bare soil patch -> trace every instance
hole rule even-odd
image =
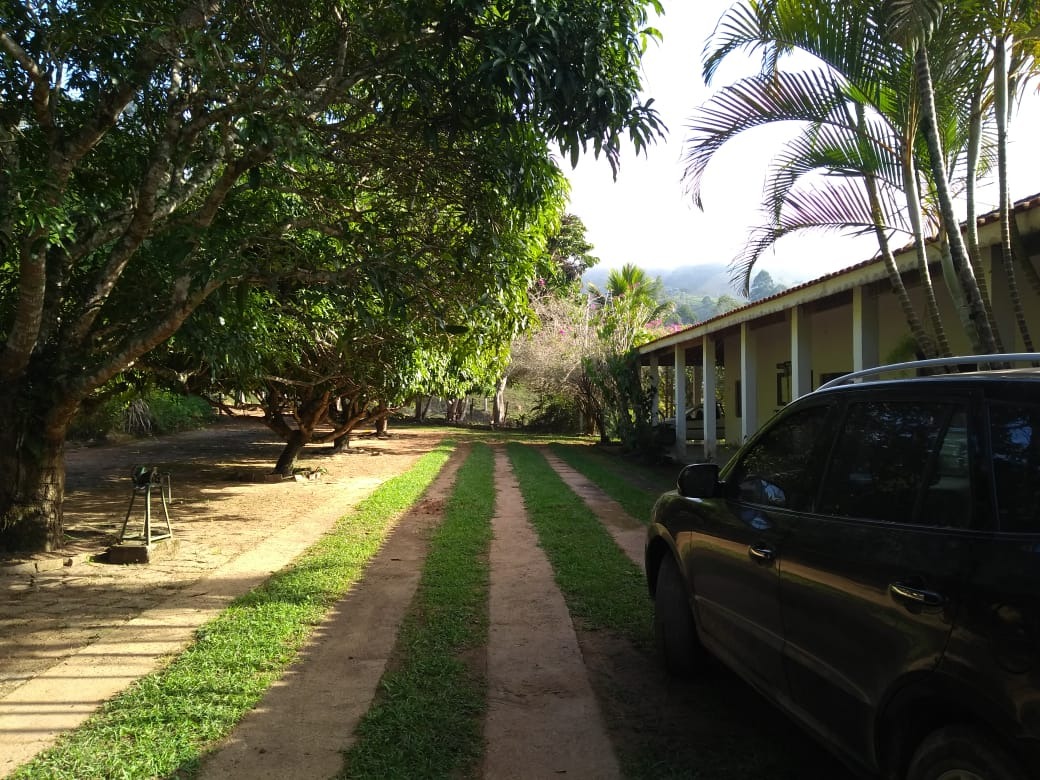
[[[254,580],[238,573],[239,562],[260,556],[259,568],[271,573],[288,563],[296,552],[273,542],[298,533],[319,534],[386,479],[403,472],[443,437],[444,429],[403,428],[384,440],[358,439],[353,453],[330,457],[328,447],[306,450],[298,466],[326,469],[318,480],[265,483],[282,443],[255,419],[235,418],[201,431],[113,446],[77,449],[69,453],[66,525],[71,539],[68,549],[57,555],[0,561],[0,758],[0,775],[20,762],[6,756],[8,720],[27,732],[39,727],[6,705],[72,657],[136,638],[144,620],[166,613],[157,607],[193,599],[229,598],[249,588]],[[667,678],[643,650],[604,632],[573,627],[566,613],[521,624],[515,618],[525,605],[543,608],[549,593],[559,597],[547,563],[536,573],[527,565],[502,596],[522,599],[503,610],[509,619],[493,619],[488,672],[491,694],[486,777],[547,776],[618,776],[612,746],[640,746],[636,775],[654,766],[654,755],[682,755],[680,763],[700,777],[713,777],[713,760],[753,752],[760,737],[791,745],[791,762],[776,768],[775,777],[837,779],[848,774],[745,685],[719,667],[693,683]],[[206,776],[279,776],[289,766],[296,777],[326,776],[352,738],[352,726],[365,711],[393,647],[396,627],[422,568],[427,535],[443,513],[447,484],[431,491],[414,511],[418,517],[390,536],[366,580],[335,609],[291,671],[205,766]],[[171,473],[174,500],[171,513],[175,538],[151,564],[119,566],[91,561],[118,535],[130,498],[130,473],[141,464]],[[580,492],[614,533],[639,531],[583,479]],[[492,580],[501,579],[505,562],[514,567],[541,554],[532,538],[492,554]],[[55,697],[64,688],[78,693],[87,685],[91,666],[71,664],[81,675],[72,680],[59,670]],[[558,661],[560,636],[553,628],[566,627],[571,637],[563,661]],[[329,674],[346,684],[365,683],[328,696]],[[520,497],[511,492],[499,511],[523,511]],[[498,679],[495,668],[514,672],[525,666],[524,679]],[[170,609],[167,620],[183,619],[185,642],[192,631],[182,612]],[[302,712],[310,713],[306,740],[299,741]],[[395,610],[387,610],[387,598],[400,589]],[[139,500],[130,527],[144,519]],[[511,474],[500,474],[508,489],[516,487]],[[523,602],[523,588],[539,590]]]
[[[312,517],[329,526],[383,481],[406,470],[420,456],[431,449],[444,433],[433,429],[406,429],[383,439],[359,439],[352,452],[329,457],[329,447],[307,448],[297,466],[326,469],[318,480],[265,482],[283,443],[254,417],[221,419],[208,429],[117,445],[72,449],[67,456],[67,492],[64,521],[70,542],[61,553],[0,561],[0,698],[109,631],[165,601],[292,524]],[[130,472],[139,465],[155,466],[171,475],[173,500],[170,510],[174,540],[158,543],[153,561],[145,565],[112,565],[92,560],[118,538],[131,496]],[[271,550],[262,564],[272,572],[289,563],[284,550]],[[140,533],[143,525],[143,502],[138,498],[127,531]],[[162,511],[153,504],[153,518]]]
[[[327,778],[336,776],[343,767],[343,753],[355,743],[354,730],[376,697],[380,681],[392,661],[399,626],[416,593],[433,530],[440,524],[459,464],[465,459],[466,447],[456,451],[422,499],[397,524],[366,568],[364,578],[335,606],[282,677],[226,739],[204,761],[198,777],[203,780],[239,777],[254,780],[292,778]]]

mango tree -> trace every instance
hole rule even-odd
[[[563,0],[548,7],[521,0],[443,3],[414,0],[269,3],[261,15],[250,3],[179,0],[31,5],[3,0],[0,22],[0,414],[0,549],[47,550],[62,545],[63,447],[69,423],[85,397],[169,338],[220,287],[279,277],[309,276],[308,283],[347,284],[357,265],[371,260],[346,252],[320,252],[315,265],[308,254],[281,251],[283,208],[272,209],[270,221],[240,222],[232,204],[283,184],[268,169],[351,179],[359,157],[396,153],[394,128],[405,122],[421,130],[401,136],[447,154],[455,133],[481,129],[542,146],[554,141],[572,159],[588,146],[616,164],[625,132],[641,147],[659,131],[656,115],[638,96],[638,68],[649,0],[621,0],[605,7],[597,0]],[[347,234],[364,213],[330,219],[306,210],[298,216],[320,235]],[[522,150],[503,166],[516,174],[510,186],[522,195],[528,182]],[[387,182],[353,176],[360,186],[382,188]]]

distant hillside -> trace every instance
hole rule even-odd
[[[651,278],[660,277],[666,290],[679,290],[700,295],[706,295],[714,298],[724,295],[736,296],[736,292],[729,282],[730,273],[725,263],[706,263],[670,269],[648,268],[644,269]],[[592,284],[601,289],[605,287],[607,278],[612,269],[598,266],[584,272],[583,281],[587,284]]]
[[[672,269],[648,268],[644,269],[650,278],[660,278],[663,288],[663,300],[670,301],[674,307],[674,312],[667,320],[689,324],[705,320],[746,304],[748,300],[738,293],[731,283],[728,266],[721,263],[705,263]],[[774,280],[767,271],[758,271],[753,277],[751,289],[751,300],[758,300],[772,295],[800,282]],[[593,267],[582,276],[583,282],[604,290],[611,268]]]
[[[740,297],[730,281],[730,271],[725,263],[704,263],[673,268],[657,268],[649,267],[643,268],[651,278],[660,277],[665,289],[669,291],[681,291],[699,296],[709,296],[715,298],[722,296]],[[611,268],[602,266],[596,266],[586,271],[582,278],[585,285],[590,283],[600,288],[604,288]],[[772,280],[784,287],[794,286],[807,280],[783,274],[772,274]]]

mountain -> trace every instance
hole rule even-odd
[[[729,280],[730,271],[725,263],[706,263],[675,268],[644,268],[650,278],[660,277],[665,290],[680,290],[713,297],[724,295],[736,296],[736,292]],[[584,272],[583,282],[594,285],[601,289],[605,287],[611,268],[603,267],[594,267]]]
[[[669,318],[687,324],[705,320],[746,304],[748,300],[732,285],[727,265],[720,263],[704,263],[671,269],[653,268],[644,269],[650,278],[660,278],[663,288],[662,300],[672,302],[675,313]],[[751,287],[751,300],[758,300],[773,295],[800,281],[775,280],[769,272],[762,270],[754,274]],[[593,285],[601,290],[606,288],[608,277],[612,269],[595,267],[586,271],[582,278],[584,285]]]

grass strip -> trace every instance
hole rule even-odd
[[[697,681],[661,680],[657,673],[591,674],[606,719],[615,731],[616,746],[624,777],[636,780],[661,780],[665,778],[752,780],[759,778],[814,780],[844,776],[818,772],[813,752],[793,760],[788,751],[791,744],[806,744],[806,738],[759,701],[753,691],[723,672],[708,670]],[[622,554],[592,512],[566,486],[535,448],[512,443],[508,448],[528,512],[573,616],[587,628],[604,629],[631,641],[648,668],[659,663],[649,652],[652,646],[652,607],[641,571]],[[593,466],[600,478],[621,482],[619,471]],[[589,476],[579,464],[587,465],[599,456],[591,454],[566,461]],[[608,491],[618,501],[623,493]]]
[[[434,535],[414,603],[403,622],[397,644],[401,663],[384,675],[379,699],[362,720],[358,729],[359,740],[348,753],[343,778],[457,778],[474,776],[482,753],[482,724],[486,701],[486,683],[482,653],[488,634],[487,593],[489,578],[488,552],[494,503],[494,461],[490,447],[477,443],[458,473],[454,492],[446,507],[444,520]],[[474,650],[481,650],[480,663],[466,662]]]
[[[140,680],[107,703],[81,727],[62,737],[57,744],[14,772],[12,778],[121,778],[184,777],[193,774],[206,747],[227,734],[281,674],[330,607],[358,580],[395,520],[416,502],[446,462],[455,444],[446,442],[421,458],[408,472],[387,481],[293,563],[260,586],[236,600],[217,617],[196,631],[196,640],[168,666]]]
[[[572,616],[579,618],[590,628],[608,629],[631,640],[638,646],[646,648],[652,644],[651,610],[641,570],[628,559],[583,500],[571,491],[536,448],[510,442],[507,450],[524,499],[526,510],[553,567],[555,579],[565,598]]]
[[[628,514],[644,523],[648,523],[653,505],[661,493],[674,489],[678,467],[663,469],[652,469],[621,460],[615,456],[606,456],[592,452],[588,446],[554,444],[550,446],[552,452],[599,487],[622,506]],[[638,480],[638,485],[633,479],[634,475]]]

